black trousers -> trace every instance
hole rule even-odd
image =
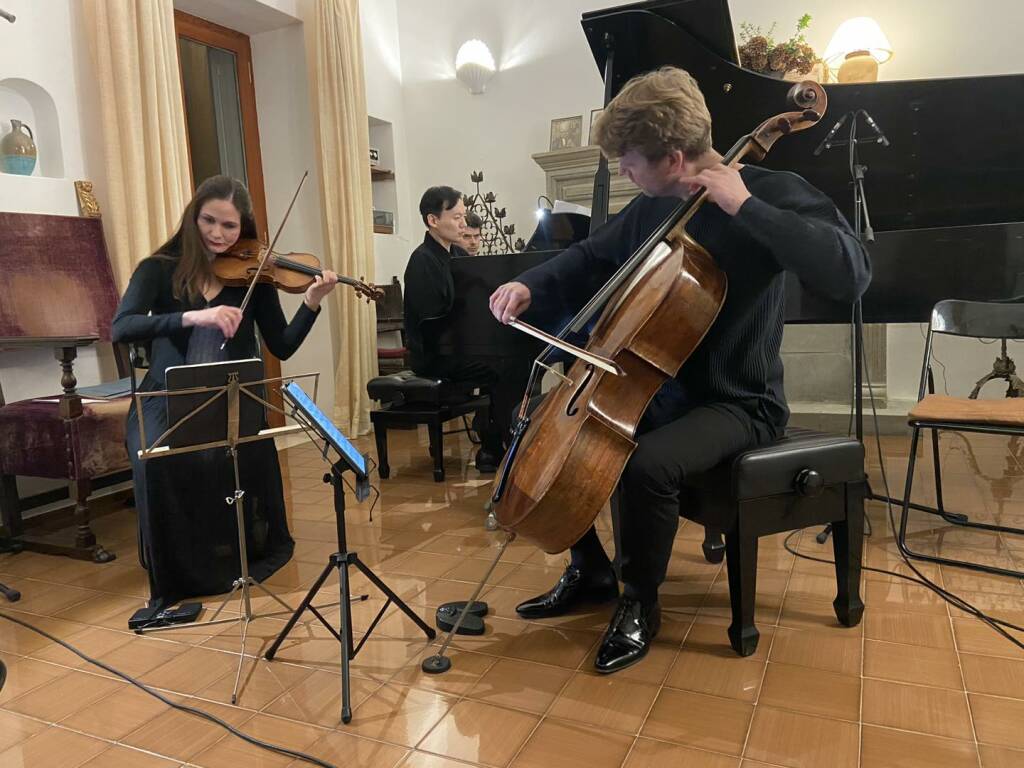
[[[672,381],[654,398],[638,429],[637,447],[626,466],[612,504],[619,567],[625,595],[646,602],[656,601],[658,588],[665,578],[678,526],[682,494],[687,478],[710,469],[739,452],[777,439],[782,430],[752,416],[751,409],[732,403],[707,403],[694,406],[684,403]],[[591,531],[584,537],[592,543],[597,535]],[[574,545],[574,562],[578,562],[576,548],[588,545]]]
[[[480,429],[482,447],[499,457],[503,455],[508,439],[512,415],[519,405],[528,382],[531,361],[494,359],[462,358],[451,356],[437,356],[424,369],[414,371],[419,375],[431,376],[457,382],[470,382],[478,385],[482,391],[491,397],[491,406],[483,420]]]

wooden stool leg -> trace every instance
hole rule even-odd
[[[860,595],[860,587],[863,546],[863,534],[864,516],[862,483],[847,483],[846,488],[846,519],[832,523],[833,546],[837,583],[837,596],[833,603],[836,615],[841,624],[850,627],[858,625],[863,615],[864,605]]]
[[[6,529],[7,536],[16,536],[22,533],[22,521],[20,507],[20,501],[17,490],[16,479],[14,475],[0,475],[0,528]]]
[[[705,536],[702,548],[706,561],[714,564],[721,563],[724,557],[726,546],[722,534],[720,530],[711,526],[705,525]]]
[[[434,461],[434,466],[433,475],[435,482],[443,482],[445,477],[444,470],[443,435],[443,422],[439,416],[436,419],[432,420],[428,426],[431,453]]]
[[[390,467],[388,459],[387,427],[382,421],[378,420],[373,423],[374,433],[378,459],[378,473],[381,479],[388,479],[390,475]]]
[[[89,511],[86,500],[91,492],[91,483],[89,479],[69,481],[69,496],[75,501],[74,518],[76,526],[75,539],[75,549],[80,550],[91,551],[93,560],[98,563],[106,563],[115,559],[116,555],[105,550],[103,546],[97,543],[95,535],[90,526]]]
[[[750,656],[756,651],[759,635],[755,622],[756,576],[758,549],[758,540],[756,536],[745,535],[738,529],[726,535],[726,552],[727,568],[732,614],[732,622],[728,629],[728,634],[732,648],[741,656]]]

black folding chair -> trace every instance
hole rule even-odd
[[[931,363],[934,335],[941,334],[972,338],[1024,339],[1024,304],[1016,302],[983,302],[947,300],[934,305],[927,337],[917,403],[908,415],[912,436],[897,545],[903,554],[914,559],[1024,579],[1024,572],[990,565],[917,552],[908,547],[906,537],[909,512],[912,508],[940,516],[951,525],[1000,533],[1024,534],[1024,529],[1009,526],[971,521],[967,515],[946,511],[943,500],[938,435],[939,430],[1024,437],[1024,399],[979,400],[935,394],[934,379]],[[910,502],[919,440],[924,429],[931,430],[932,452],[935,475],[936,508]]]

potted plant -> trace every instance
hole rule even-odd
[[[812,20],[810,14],[804,14],[797,22],[795,34],[785,41],[777,42],[772,37],[775,27],[775,23],[764,33],[759,26],[745,22],[740,25],[740,44],[738,48],[741,65],[750,70],[773,77],[782,78],[789,72],[805,75],[811,72],[819,60],[813,49],[806,41],[803,34]]]

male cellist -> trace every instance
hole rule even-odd
[[[578,311],[679,203],[703,186],[710,199],[687,224],[688,233],[710,253],[728,277],[728,294],[716,322],[692,356],[654,398],[638,428],[637,446],[620,480],[616,526],[623,591],[594,661],[598,672],[611,673],[641,660],[647,653],[660,625],[659,586],[664,581],[678,525],[681,489],[687,477],[707,470],[739,452],[780,438],[788,419],[780,354],[784,315],[784,271],[793,271],[807,287],[833,299],[853,303],[870,283],[870,265],[865,251],[832,201],[796,174],[749,166],[727,167],[711,144],[711,118],[696,81],[682,69],[667,67],[632,79],[602,113],[594,128],[597,145],[642,192],[595,234],[498,288],[489,299],[494,317],[505,323],[529,310],[526,320]],[[593,527],[571,549],[571,561],[554,588],[517,606],[518,615],[530,619],[559,616],[586,602],[607,602],[619,596],[617,577]]]

